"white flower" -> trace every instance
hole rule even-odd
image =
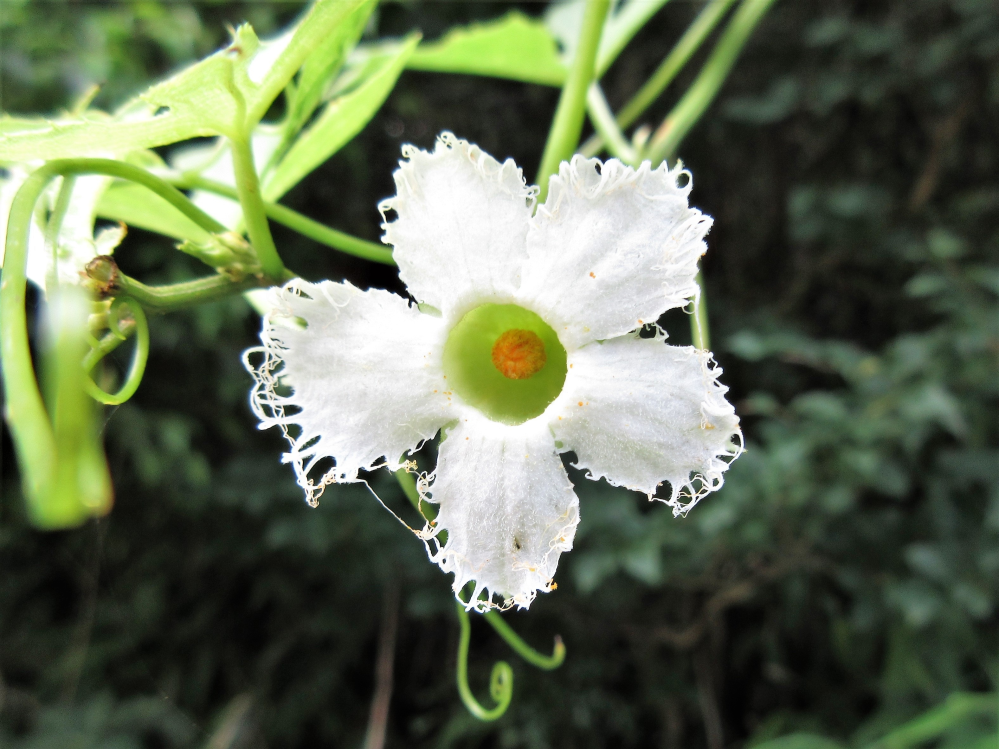
[[[398,195],[383,202],[385,241],[393,245],[403,281],[424,311],[386,290],[361,291],[348,283],[293,281],[273,292],[274,311],[265,318],[261,347],[247,352],[247,364],[257,381],[250,398],[263,428],[280,425],[292,445],[286,456],[313,505],[329,483],[361,481],[359,470],[407,467],[407,455],[444,428],[436,471],[419,483],[425,499],[439,506],[438,516],[421,531],[432,560],[453,575],[456,595],[472,580],[476,585],[468,607],[529,605],[538,591],[549,591],[560,553],[571,549],[579,505],[558,453],[572,451],[588,477],[653,495],[667,481],[664,499],[678,515],[721,484],[724,471],[741,449],[738,422],[708,351],[665,345],[663,331],[642,339],[637,331],[698,294],[694,276],[711,220],[688,206],[689,173],[575,157],[552,178],[548,200],[534,214],[536,188],[528,187],[512,159],[501,164],[475,146],[444,133],[432,154],[407,146],[395,178]],[[263,356],[255,368],[249,357]]]
[[[111,182],[111,178],[97,175],[75,177],[70,198],[54,248],[46,246],[43,220],[46,210],[52,210],[62,183],[61,177],[54,181],[39,200],[30,225],[26,272],[27,278],[45,291],[48,281],[54,278],[60,283],[80,285],[86,264],[96,256],[111,254],[124,237],[125,229],[122,225],[103,228],[94,234],[96,210],[101,197]],[[9,213],[16,194],[32,171],[24,165],[15,164],[3,168],[5,175],[0,176],[0,266],[3,262]]]

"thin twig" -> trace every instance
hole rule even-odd
[[[393,668],[398,625],[399,593],[398,583],[393,579],[387,585],[384,592],[382,623],[380,632],[376,668],[376,686],[372,701],[364,749],[383,749],[384,745],[393,686]]]
[[[705,728],[708,749],[723,749],[724,745],[722,723],[712,678],[711,670],[712,666],[707,647],[702,647],[693,655],[693,663],[699,703]]]
[[[965,119],[971,111],[970,100],[966,98],[945,118],[933,129],[932,142],[921,173],[914,184],[909,200],[909,208],[911,212],[916,212],[923,208],[933,195],[938,184],[943,154],[946,148],[958,135]]]

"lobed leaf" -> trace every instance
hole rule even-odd
[[[497,77],[561,87],[568,71],[559,56],[556,42],[544,23],[514,11],[497,20],[453,29],[439,41],[420,46],[409,60],[408,67],[415,70],[451,73],[462,73]]]
[[[205,243],[210,241],[211,235],[188,218],[166,201],[148,190],[136,184],[123,182],[112,185],[103,195],[97,207],[97,214],[103,218],[121,221],[127,225],[182,240]]]
[[[373,11],[377,4],[375,0],[369,0],[356,8],[337,28],[335,37],[318,47],[306,60],[302,67],[297,84],[291,91],[286,129],[289,134],[297,133],[322,100],[324,93],[330,82],[343,65],[350,51],[356,46]]]
[[[266,200],[273,201],[278,199],[309,173],[325,161],[360,132],[376,113],[392,89],[421,38],[415,34],[399,44],[393,44],[385,54],[374,56],[369,60],[360,82],[356,87],[329,102],[314,123],[304,131],[271,174],[265,177],[263,192]]]
[[[366,6],[373,6],[375,0],[317,0],[295,25],[280,53],[259,80],[257,88],[248,104],[247,116],[251,126],[261,119],[270,105],[292,80],[296,73],[306,65],[311,56],[318,54],[317,61],[308,67],[322,67],[323,48],[340,47],[355,31],[356,25],[349,20],[353,14]]]

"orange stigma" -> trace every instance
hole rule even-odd
[[[528,379],[541,370],[547,362],[547,357],[544,344],[538,335],[532,331],[520,329],[511,329],[504,332],[497,340],[492,349],[491,359],[497,370],[507,378],[517,380]]]

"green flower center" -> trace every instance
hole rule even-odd
[[[467,402],[493,420],[513,425],[522,423],[541,414],[561,391],[567,372],[566,352],[553,329],[534,313],[513,304],[486,304],[472,310],[462,317],[450,332],[444,349],[443,366],[450,388]]]

